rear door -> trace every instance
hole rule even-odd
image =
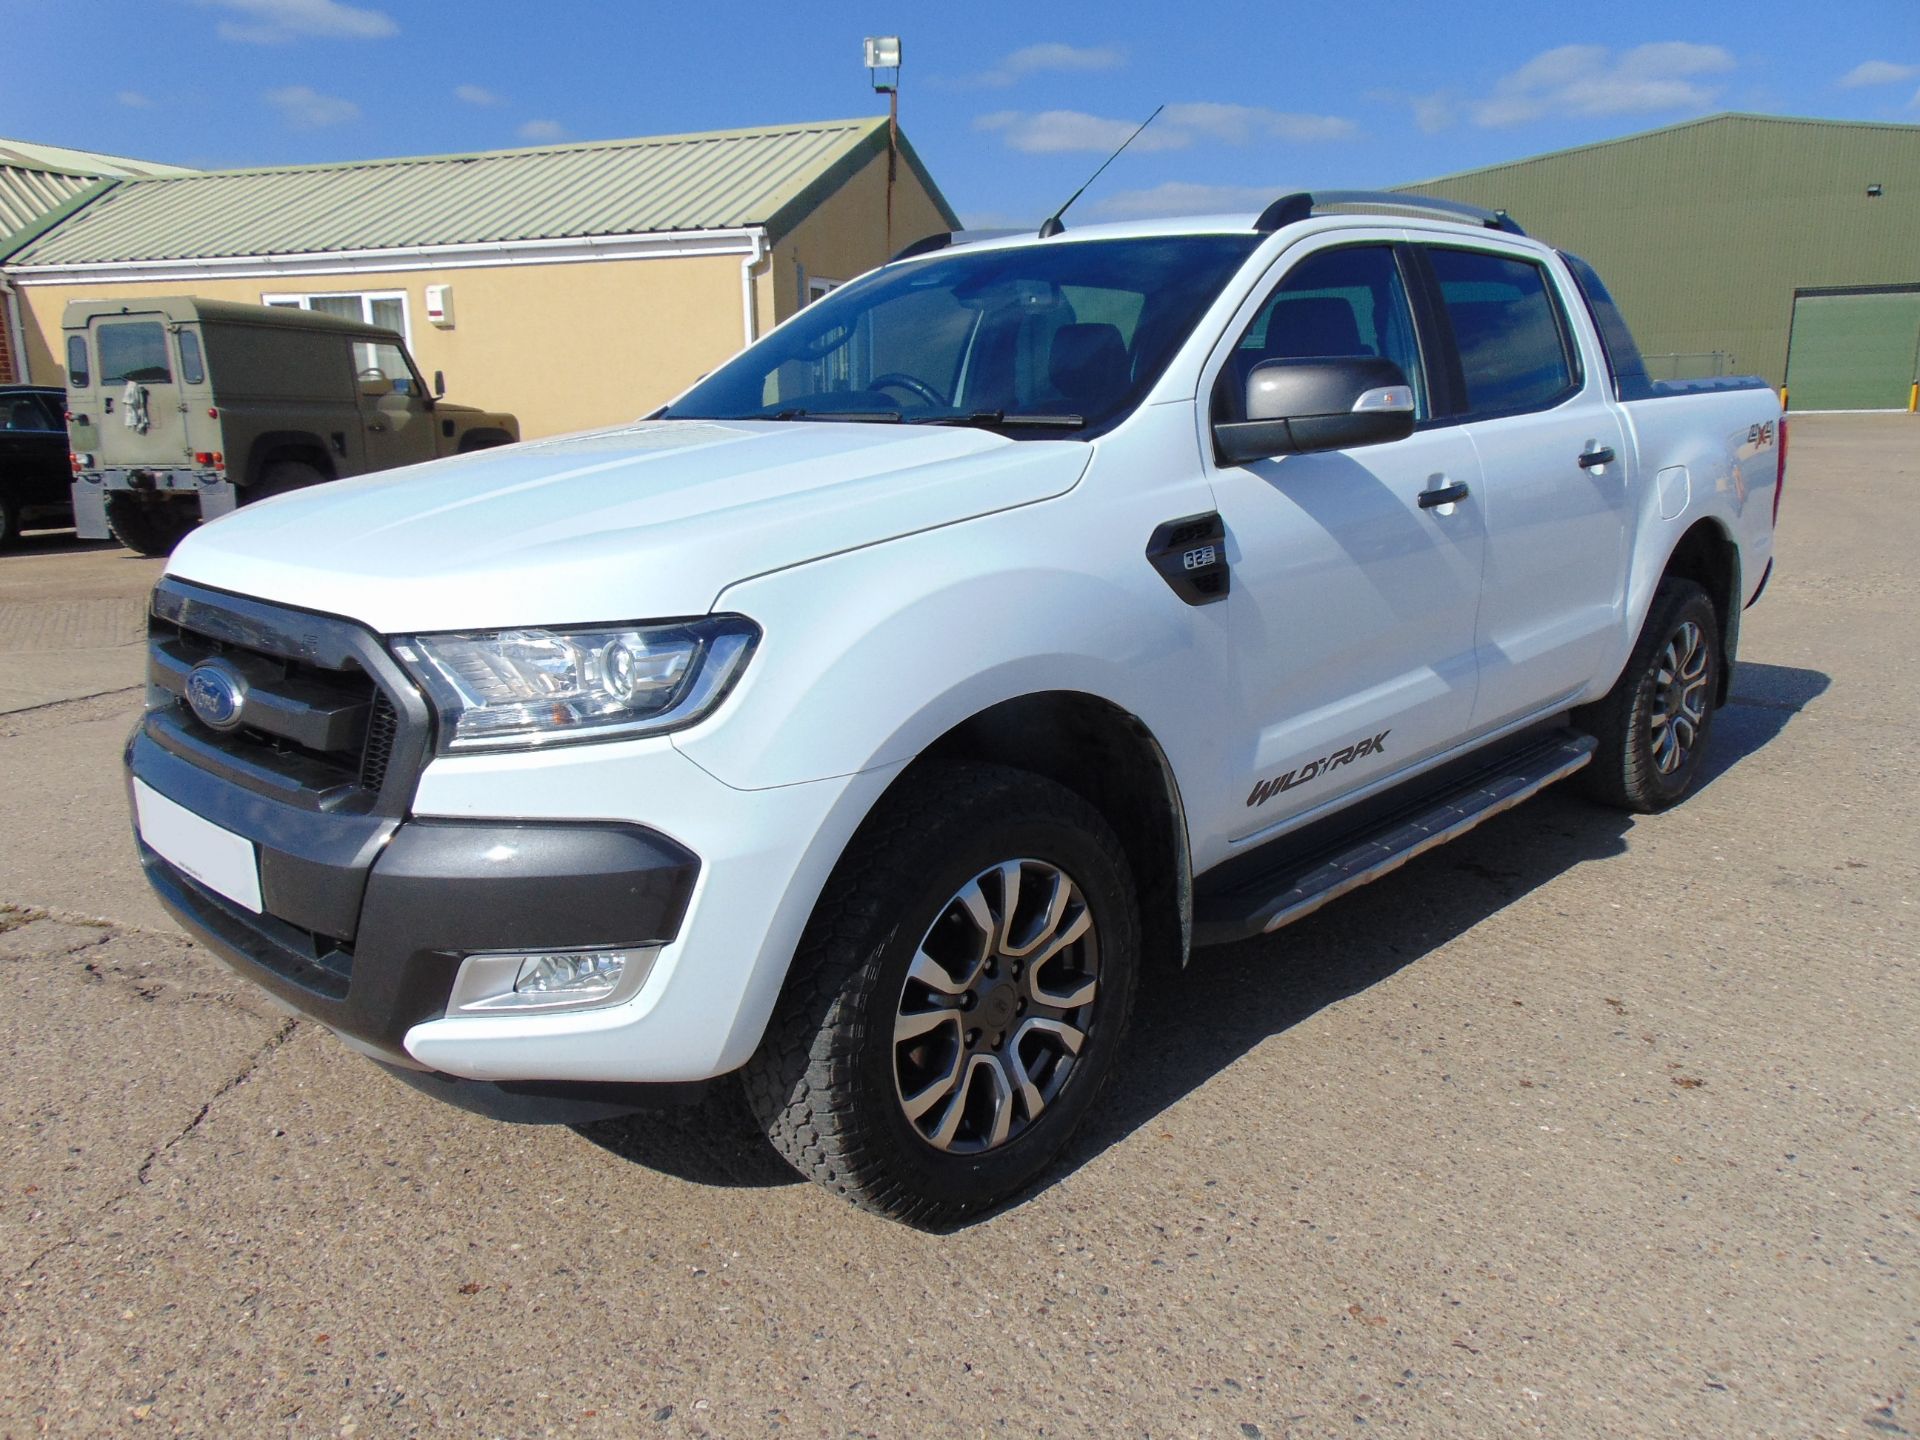
[[[1485,575],[1477,629],[1480,692],[1472,714],[1474,732],[1487,731],[1569,699],[1594,679],[1616,646],[1632,508],[1632,453],[1602,365],[1587,366],[1556,278],[1535,251],[1435,243],[1422,246],[1450,337],[1462,426],[1476,450],[1483,475],[1479,496],[1487,530]]]
[[[91,326],[101,414],[95,419],[102,466],[178,466],[186,454],[178,379],[167,318],[159,313],[135,313],[98,317]]]
[[[1214,468],[1211,479],[1227,539],[1232,573],[1228,611],[1241,711],[1231,718],[1244,735],[1221,820],[1228,838],[1245,839],[1453,745],[1468,725],[1475,689],[1475,629],[1485,537],[1477,496],[1481,471],[1463,428],[1434,421],[1404,254],[1389,235],[1357,242],[1345,233],[1285,261],[1286,272],[1266,291],[1210,372],[1215,419],[1234,419],[1248,369],[1266,358],[1369,355],[1395,360],[1416,390],[1419,419],[1414,435],[1396,442]],[[1463,484],[1464,499],[1438,506],[1421,496]]]

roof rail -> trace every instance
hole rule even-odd
[[[1461,202],[1421,195],[1366,191],[1321,191],[1317,192],[1298,192],[1281,197],[1268,206],[1255,222],[1255,231],[1270,232],[1309,218],[1319,207],[1333,205],[1353,205],[1429,212],[1448,219],[1469,222],[1523,237],[1526,232],[1504,211],[1486,209]]]
[[[951,247],[1030,233],[1025,229],[993,229],[989,230],[966,230],[935,232],[911,243],[889,258],[891,263]]]

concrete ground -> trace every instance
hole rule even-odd
[[[1733,705],[1719,714],[1710,784],[1673,813],[1632,820],[1553,792],[1267,942],[1211,953],[1144,996],[1130,1055],[1093,1126],[1033,1196],[957,1234],[933,1237],[869,1218],[785,1172],[727,1099],[595,1132],[510,1128],[442,1107],[388,1079],[313,1025],[287,1022],[171,928],[144,892],[131,857],[116,760],[138,704],[140,600],[158,565],[52,537],[0,558],[0,1037],[0,1434],[803,1436],[1920,1435],[1920,839],[1914,775],[1920,764],[1920,421],[1798,418],[1777,577],[1747,622]]]

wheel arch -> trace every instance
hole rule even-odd
[[[494,426],[484,426],[467,431],[460,438],[456,453],[462,454],[516,443],[514,438],[507,430]]]
[[[1715,607],[1720,633],[1722,662],[1715,703],[1723,706],[1730,697],[1743,597],[1740,550],[1727,527],[1715,517],[1701,517],[1685,531],[1669,553],[1659,578],[1685,578],[1700,584]]]
[[[328,479],[337,478],[338,472],[326,446],[316,434],[298,431],[270,431],[256,437],[250,450],[244,472],[244,484],[251,486],[257,483],[269,465],[282,460],[295,460],[310,464]]]
[[[917,773],[930,763],[965,761],[999,764],[1042,776],[1074,792],[1100,812],[1119,836],[1133,872],[1141,908],[1143,955],[1171,957],[1184,966],[1191,950],[1192,870],[1185,813],[1173,767],[1149,727],[1136,716],[1108,700],[1079,690],[1028,693],[993,704],[952,726],[922,749],[888,787],[912,784]]]

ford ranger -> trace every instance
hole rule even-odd
[[[1007,238],[934,237],[804,310],[642,422],[360,477],[251,505],[185,538],[152,597],[148,708],[126,751],[140,855],[154,889],[191,933],[287,1004],[417,1087],[502,1118],[581,1121],[631,1110],[666,1089],[735,1075],[770,1142],[797,1168],[868,1209],[942,1226],[1020,1190],[1050,1163],[1116,1067],[1142,967],[1277,929],[1568,776],[1608,805],[1658,812],[1695,786],[1732,670],[1742,613],[1767,582],[1786,445],[1777,396],[1758,380],[1655,384],[1599,277],[1497,214],[1411,196],[1286,195],[1258,217],[1144,222]]]

